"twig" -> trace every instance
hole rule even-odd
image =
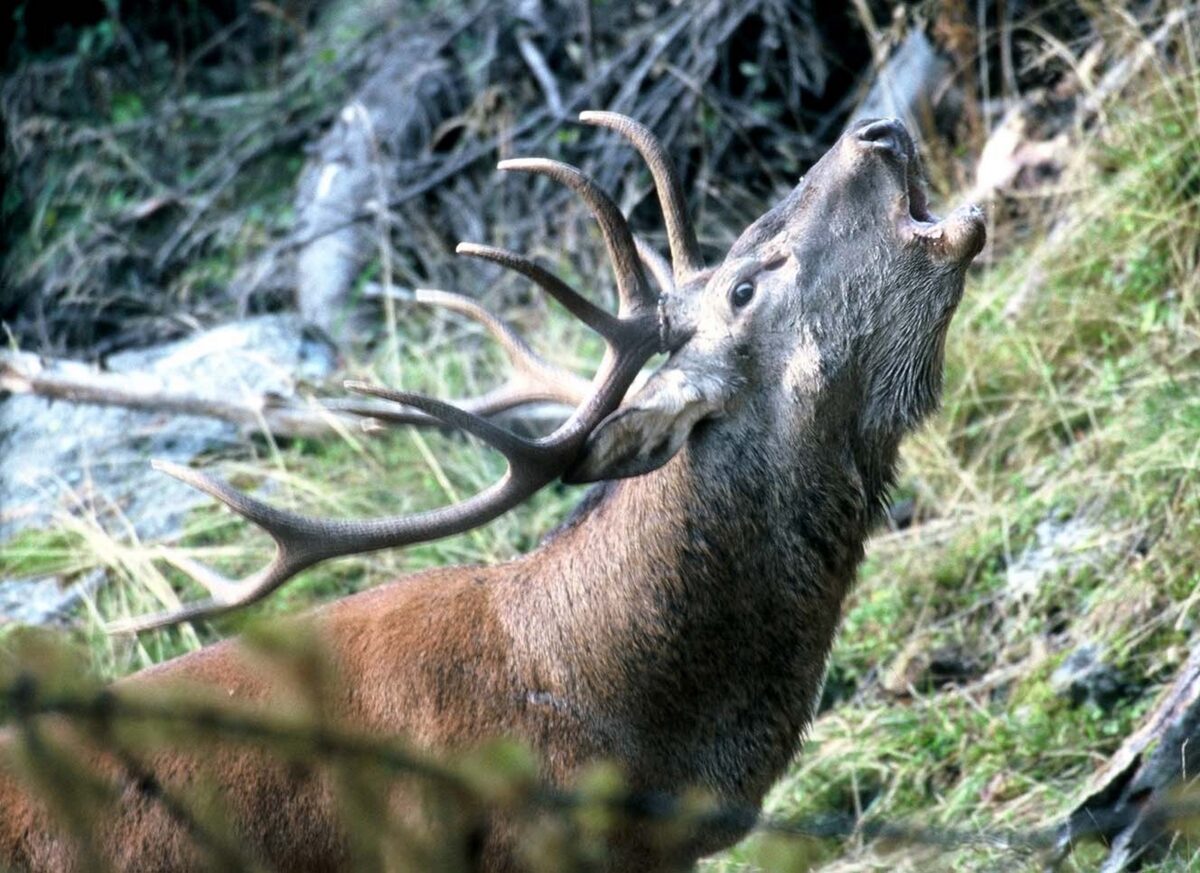
[[[440,163],[436,170],[422,174],[419,180],[392,194],[386,206],[394,209],[435,189],[480,160],[493,156],[502,143],[538,131],[530,139],[529,145],[535,145],[550,137],[561,125],[561,119],[554,119],[547,108],[543,107],[530,113],[510,128]],[[577,111],[600,89],[637,57],[644,48],[643,40],[636,40],[609,60],[595,76],[578,86],[564,105],[564,113]],[[276,256],[302,248],[322,237],[358,223],[375,220],[378,211],[374,209],[365,209],[303,236],[293,235],[280,240],[267,254]],[[672,23],[653,37],[666,43],[675,38],[691,19],[692,10],[681,9]],[[541,130],[537,130],[549,120],[555,122]]]
[[[1145,65],[1154,57],[1173,31],[1177,27],[1196,11],[1195,5],[1188,6],[1171,10],[1164,18],[1161,25],[1147,38],[1140,40],[1133,52],[1116,64],[1104,75],[1094,91],[1090,93],[1082,108],[1082,117],[1086,118],[1103,110],[1103,106],[1110,97],[1120,92]]]
[[[887,45],[883,34],[879,28],[865,0],[851,0],[856,14],[868,38],[868,42],[873,58],[873,63],[876,69],[881,68],[887,59]]]
[[[205,166],[223,166],[224,170],[218,179],[191,207],[188,215],[177,227],[155,256],[154,267],[160,270],[171,260],[179,247],[192,232],[198,222],[211,208],[247,165],[293,140],[298,139],[306,133],[308,128],[305,123],[283,127],[237,156],[231,154],[242,142],[250,138],[255,130],[241,138],[228,150],[223,151],[219,161],[215,160]]]
[[[592,0],[580,0],[580,23],[584,72],[586,77],[590,78],[594,75],[595,60],[594,37],[594,19],[592,7]]]
[[[537,81],[546,98],[549,111],[554,118],[565,118],[565,111],[561,95],[556,81],[542,53],[533,42],[528,32],[521,27],[516,36],[520,53]]]
[[[188,805],[161,784],[160,780],[127,750],[115,742],[105,731],[102,736],[106,741],[107,747],[124,772],[125,782],[134,787],[143,796],[155,802],[190,835],[195,844],[223,871],[256,871],[262,868],[245,857],[237,841],[224,834],[215,831],[192,812]],[[102,725],[102,730],[108,725]]]

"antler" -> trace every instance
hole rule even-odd
[[[500,263],[525,275],[603,337],[608,349],[587,391],[581,393],[574,377],[545,363],[507,325],[470,300],[443,292],[421,292],[420,299],[452,308],[482,322],[502,344],[517,369],[516,382],[499,391],[502,403],[549,384],[549,397],[581,399],[571,416],[549,435],[540,439],[524,439],[486,420],[487,403],[470,410],[421,395],[352,381],[345,383],[348,390],[403,404],[443,424],[469,432],[501,452],[509,465],[503,477],[482,492],[453,505],[411,515],[368,520],[322,520],[270,506],[205,473],[160,461],[154,467],[208,494],[267,532],[277,544],[274,558],[265,568],[241,580],[231,580],[192,560],[177,555],[169,559],[209,591],[210,599],[169,611],[113,623],[110,632],[134,632],[221,614],[261,599],[300,572],[326,559],[439,539],[482,525],[511,509],[566,472],[578,456],[590,432],[617,407],[643,365],[659,348],[658,296],[649,289],[633,235],[618,207],[588,176],[573,166],[545,159],[503,160],[498,169],[543,174],[577,192],[598,222],[613,269],[620,304],[616,316],[598,308],[557,277],[521,255],[488,246],[460,244],[460,253]],[[678,185],[660,146],[647,129],[625,118],[626,127],[617,129],[632,139],[650,163],[668,216],[667,222],[677,278],[695,255],[695,240],[683,215]],[[613,126],[620,115],[583,113],[582,120]],[[670,198],[662,192],[674,185]]]
[[[590,390],[589,382],[566,369],[547,361],[531,348],[509,324],[474,301],[462,295],[434,289],[415,289],[410,299],[420,303],[442,307],[466,316],[478,322],[492,335],[506,356],[512,372],[504,384],[479,396],[452,401],[453,405],[479,416],[488,417],[527,404],[542,402],[558,403],[574,407],[583,402]],[[436,419],[414,407],[397,407],[392,402],[385,405],[345,399],[324,401],[324,407],[337,412],[348,413],[391,424],[439,424]],[[469,244],[460,244],[459,251],[466,253]]]
[[[585,111],[580,114],[580,120],[585,123],[612,129],[630,141],[645,160],[654,179],[665,223],[673,265],[675,283],[680,284],[689,276],[704,268],[696,236],[687,214],[682,184],[662,144],[646,126],[618,113],[599,111]]]

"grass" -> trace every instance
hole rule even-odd
[[[1200,77],[1152,72],[1133,95],[1116,103],[1062,180],[1063,196],[1034,210],[1051,218],[1019,238],[1003,223],[992,228],[998,256],[974,274],[948,342],[947,383],[942,414],[906,444],[902,492],[917,502],[919,524],[875,537],[833,656],[828,697],[837,702],[817,719],[803,754],[772,794],[768,808],[778,815],[858,814],[964,828],[1038,828],[1053,822],[1078,802],[1089,778],[1136,726],[1184,659],[1200,618],[1200,516],[1196,486],[1200,461]],[[341,516],[398,513],[444,503],[481,488],[501,472],[501,461],[466,439],[404,431],[376,439],[293,446],[214,466],[245,484],[263,483],[280,504]],[[576,489],[550,488],[521,508],[479,531],[406,550],[347,559],[312,570],[243,617],[146,635],[135,645],[81,630],[97,669],[106,676],[121,675],[231,632],[249,618],[293,610],[427,566],[502,560],[531,547],[580,497]],[[754,838],[705,865],[705,869],[951,870],[1040,869],[1041,857],[980,844],[941,850],[860,840],[799,844]],[[49,534],[30,534],[4,550],[0,573],[31,574],[108,565],[118,582],[99,593],[90,617],[115,617],[156,609],[172,571],[151,569],[149,551],[69,524]],[[364,363],[384,380],[450,397],[486,387],[475,335],[433,317],[393,360],[383,351]],[[195,513],[179,548],[232,572],[250,571],[268,554],[268,544],[214,508]],[[1131,682],[1116,705],[1075,704],[1054,686],[1053,673],[1071,652],[1090,643]],[[522,309],[523,328],[566,364],[586,370],[597,348],[548,307]],[[970,662],[964,675],[947,681],[932,674],[926,653],[937,650]],[[1103,854],[1098,846],[1082,846],[1067,859],[1064,870],[1094,870]],[[1186,870],[1200,850],[1186,842],[1155,871]]]
[[[974,276],[948,342],[948,375],[943,414],[906,445],[905,488],[931,518],[910,530],[877,536],[847,613],[830,671],[844,699],[818,719],[801,758],[774,792],[769,807],[777,814],[857,813],[946,826],[1036,828],[1053,822],[1079,801],[1090,776],[1137,724],[1187,655],[1200,601],[1200,509],[1195,486],[1200,467],[1200,99],[1200,78],[1156,78],[1142,94],[1118,105],[1067,181],[1075,193],[1064,199],[1039,243],[1025,243]],[[1037,870],[1045,859],[984,846],[940,850],[851,841],[823,849],[829,870]],[[1137,681],[1127,697],[1107,710],[1094,703],[1075,705],[1053,687],[1052,674],[1070,652],[1086,643],[1098,644],[1107,660]],[[970,680],[931,688],[912,656],[940,646],[972,654],[984,663]],[[1027,585],[1011,584],[1039,533],[1072,519],[1081,533]],[[709,864],[711,871],[757,869],[779,861],[779,845],[752,840]],[[1095,870],[1104,853],[1095,845],[1075,851],[1062,869]],[[1186,840],[1174,857],[1148,870],[1187,870],[1200,851]],[[896,688],[895,676],[914,677],[910,686]]]

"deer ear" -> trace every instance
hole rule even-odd
[[[599,424],[589,437],[579,461],[561,478],[570,485],[637,476],[661,467],[677,453],[700,420],[722,414],[729,393],[718,379],[711,377],[693,377],[682,369],[664,368],[655,373],[638,392]]]

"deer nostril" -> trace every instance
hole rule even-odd
[[[889,151],[897,156],[908,156],[910,139],[904,126],[898,119],[891,118],[870,121],[858,130],[856,136],[861,143],[870,147]]]

